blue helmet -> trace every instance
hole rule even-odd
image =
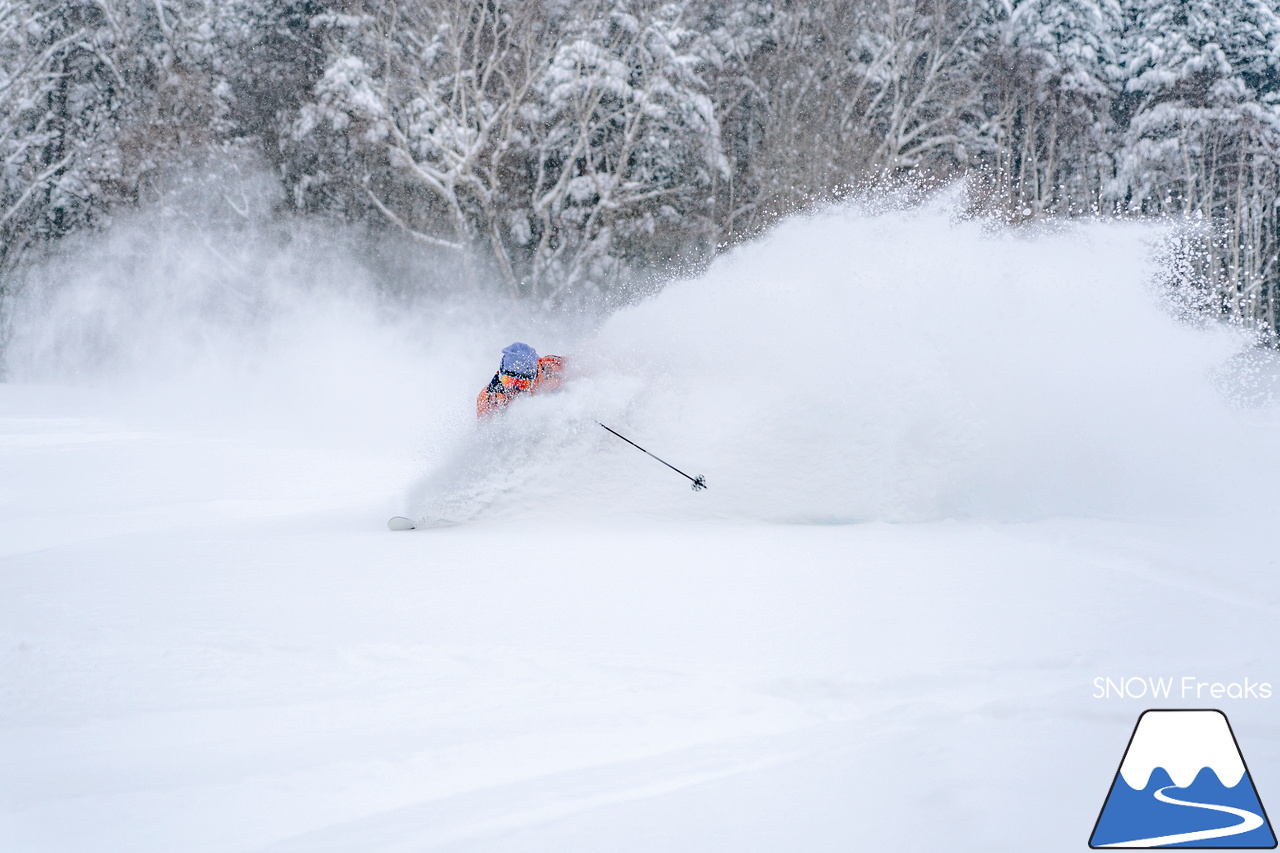
[[[532,378],[537,374],[538,354],[532,347],[524,343],[516,342],[503,349],[503,354],[500,368],[500,372],[528,378]]]

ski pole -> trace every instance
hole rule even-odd
[[[662,459],[658,457],[624,436],[600,422],[597,420],[598,425],[619,438],[633,446],[680,474],[691,481],[693,490],[698,491],[707,488],[704,475],[694,477],[689,475]]]

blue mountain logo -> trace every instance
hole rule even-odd
[[[1278,844],[1225,714],[1216,710],[1147,710],[1139,719],[1090,838],[1090,848],[1201,848],[1272,849]]]

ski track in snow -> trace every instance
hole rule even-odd
[[[1262,826],[1264,822],[1263,817],[1247,810],[1229,806],[1182,801],[1169,796],[1163,792],[1176,786],[1169,786],[1154,791],[1154,798],[1165,803],[1226,813],[1240,818],[1240,823],[1227,827],[1174,834],[1105,845],[1105,847],[1130,848],[1147,848],[1172,845],[1228,837],[1249,832]]]
[[[874,217],[847,212],[797,222],[594,328],[460,309],[381,315],[372,299],[305,291],[281,263],[262,283],[267,311],[250,330],[220,317],[216,289],[165,302],[184,266],[211,263],[197,248],[154,240],[155,267],[85,257],[80,276],[16,324],[9,383],[0,385],[0,848],[7,853],[232,853],[450,851],[1078,850],[1085,842],[1142,701],[1093,700],[1094,677],[1169,676],[1280,682],[1274,525],[1280,453],[1274,408],[1224,399],[1239,339],[1172,321],[1145,285],[1151,232],[1114,224],[1021,238],[931,210]],[[476,430],[471,405],[500,348],[516,338],[571,357],[576,374],[563,393],[524,401],[487,429]],[[1265,798],[1280,755],[1270,699],[1226,706]],[[703,493],[594,425],[597,418],[710,485]],[[391,534],[385,519],[405,513],[441,526]]]

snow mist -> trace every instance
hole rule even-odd
[[[455,522],[525,512],[650,514],[822,524],[974,517],[1012,520],[1071,515],[1138,517],[1246,508],[1273,499],[1280,466],[1273,408],[1265,395],[1246,408],[1224,386],[1234,383],[1248,342],[1226,330],[1196,328],[1176,320],[1151,285],[1156,229],[1099,222],[1031,235],[959,218],[942,203],[920,211],[870,214],[852,208],[794,220],[720,259],[707,274],[605,318],[547,314],[445,284],[419,293],[410,274],[391,280],[328,233],[310,230],[281,239],[220,240],[197,228],[125,223],[38,270],[14,315],[7,362],[11,382],[89,382],[109,390],[123,405],[205,429],[270,430],[295,441],[398,449],[407,459],[405,513]],[[477,430],[471,411],[475,394],[493,372],[500,348],[516,339],[570,358],[575,376],[562,393],[523,401],[497,422]],[[706,474],[710,490],[695,495],[679,477],[598,428],[598,419],[692,474]],[[1265,357],[1251,357],[1251,370],[1274,371]]]

